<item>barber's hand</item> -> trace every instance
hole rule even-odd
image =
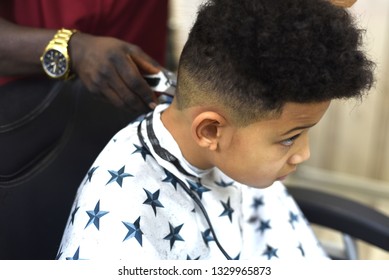
[[[115,105],[132,111],[138,113],[143,113],[155,107],[154,94],[144,79],[142,74],[154,74],[160,71],[158,64],[147,55],[138,47],[117,39],[109,37],[99,37],[78,32],[72,36],[70,43],[70,52],[72,59],[72,68],[89,91],[103,96]]]
[[[344,8],[348,8],[352,6],[357,0],[330,0],[334,5],[339,6]]]

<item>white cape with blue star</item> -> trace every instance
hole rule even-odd
[[[227,259],[215,242],[216,238],[224,251],[233,259],[261,259],[265,260],[282,259],[295,260],[301,258],[318,259],[327,258],[302,213],[281,182],[277,182],[267,189],[254,189],[238,183],[229,178],[216,168],[205,170],[196,169],[185,161],[176,142],[160,120],[160,114],[168,105],[159,105],[155,110],[153,118],[153,128],[161,146],[166,149],[178,159],[182,167],[193,176],[183,174],[172,164],[164,160],[155,153],[147,137],[145,141],[151,151],[146,150],[141,144],[137,135],[138,122],[134,122],[117,133],[99,155],[80,186],[69,217],[57,257],[59,259],[105,259],[115,260],[207,259],[220,260]],[[201,209],[180,185],[177,179],[181,180],[200,200],[209,218],[211,225],[207,222]],[[144,121],[141,129],[143,136],[147,135]]]

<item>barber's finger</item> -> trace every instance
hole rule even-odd
[[[137,66],[129,56],[128,58],[123,61],[118,62],[118,71],[121,78],[129,89],[132,92],[141,99],[144,103],[148,105],[149,108],[154,109],[156,105],[156,103],[153,98],[154,97],[154,93],[144,78],[140,73]]]
[[[116,93],[115,88],[111,86],[112,82],[118,80],[118,74],[115,68],[111,65],[103,67],[100,67],[98,73],[94,72],[94,75],[88,76],[82,80],[89,91],[93,93],[97,94],[117,107],[124,107],[124,102],[122,98]]]
[[[159,72],[161,68],[160,64],[155,60],[147,54],[139,47],[135,45],[129,44],[128,47],[128,54],[130,57],[138,67],[141,73],[144,74],[155,74]]]
[[[158,73],[161,69],[161,66],[154,61],[148,56],[142,52],[143,53],[140,53],[129,55],[129,59],[133,59],[132,60],[137,66],[141,71],[143,73],[150,74],[154,74]]]
[[[347,8],[351,7],[357,0],[330,0],[334,5],[342,7]]]
[[[129,88],[126,83],[119,74],[118,72],[116,75],[112,76],[109,82],[110,87],[117,96],[117,97],[121,99],[125,108],[132,111],[136,113],[145,113],[147,110],[147,106],[140,97]]]
[[[125,107],[125,104],[123,100],[117,95],[116,91],[109,86],[106,86],[100,90],[100,94],[101,94],[103,98],[107,100],[115,106],[119,108],[121,108]]]

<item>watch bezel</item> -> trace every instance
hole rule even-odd
[[[69,61],[69,57],[67,54],[67,50],[60,46],[53,46],[49,48],[48,48],[41,57],[42,66],[45,72],[49,77],[57,79],[63,78],[67,76],[69,72],[70,65]],[[64,59],[61,61],[65,62],[65,69],[59,73],[53,72],[52,70],[47,63],[48,63],[46,59],[47,55],[51,52],[53,52],[59,54]]]

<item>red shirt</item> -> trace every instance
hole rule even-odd
[[[167,33],[167,20],[168,0],[16,0],[10,1],[5,0],[0,8],[0,16],[10,21],[21,25],[33,27],[55,29],[65,28],[72,29],[76,29],[89,34],[115,37],[139,46],[148,54],[163,65],[165,56]],[[4,83],[5,79],[0,77],[0,85]]]

